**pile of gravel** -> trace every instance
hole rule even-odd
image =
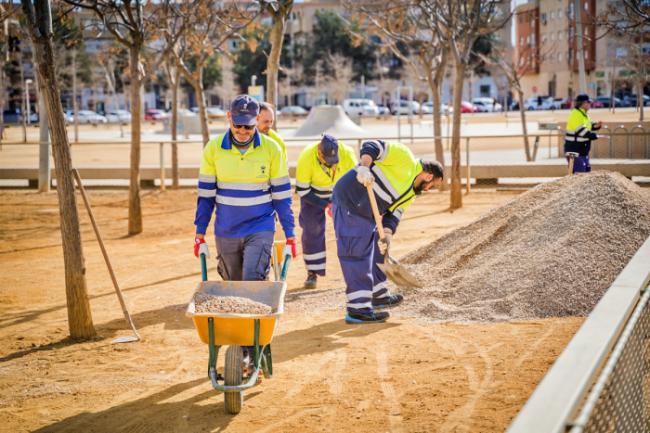
[[[257,302],[247,298],[232,296],[216,296],[200,292],[194,294],[195,310],[196,313],[210,314],[226,314],[224,313],[235,314],[267,315],[272,313],[272,308],[265,304]]]
[[[450,233],[434,242],[409,254],[402,261],[424,284],[425,288],[406,291],[405,305],[400,312],[438,320],[469,321],[483,321],[587,315],[636,251],[650,234],[650,194],[618,173],[596,172],[591,174],[571,176],[532,189],[473,223]]]

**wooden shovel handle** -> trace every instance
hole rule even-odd
[[[367,186],[368,195],[374,218],[377,228],[380,239],[383,240],[385,237],[381,216],[380,216],[376,199],[373,189],[374,182]]]

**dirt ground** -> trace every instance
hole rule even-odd
[[[62,255],[56,193],[40,194],[30,191],[0,191],[0,431],[13,432],[298,432],[503,432],[584,319],[574,318],[492,323],[433,323],[399,314],[399,308],[385,325],[347,326],[343,320],[344,291],[330,223],[328,238],[328,275],[312,293],[299,289],[305,276],[304,264],[297,260],[290,270],[286,310],[273,343],[275,376],[245,394],[245,406],[237,417],[224,414],[223,396],[214,390],[206,376],[208,353],[183,311],[201,277],[198,262],[192,254],[195,190],[143,191],[144,234],[127,238],[127,190],[89,190],[89,194],[117,276],[143,342],[112,345],[111,338],[129,334],[86,213],[80,206],[89,295],[98,339],[80,344],[68,340]],[[517,194],[482,190],[464,197],[464,208],[451,214],[447,211],[448,195],[440,193],[423,194],[406,214],[394,242],[396,257],[471,221]],[[210,260],[209,275],[216,278],[214,259]]]

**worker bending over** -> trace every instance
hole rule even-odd
[[[418,160],[407,147],[399,143],[389,143],[379,140],[363,142],[360,152],[360,165],[345,174],[334,186],[333,197],[334,227],[337,239],[338,255],[346,284],[347,306],[346,323],[361,323],[384,322],[390,315],[386,312],[376,312],[377,309],[398,305],[404,298],[399,294],[390,294],[385,275],[376,265],[383,263],[393,236],[404,212],[411,204],[417,195],[441,184],[443,176],[443,168],[438,162]],[[367,188],[371,184],[382,219],[382,224],[386,235],[384,240],[380,242],[372,211]]]

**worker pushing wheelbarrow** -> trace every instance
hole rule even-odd
[[[225,392],[227,412],[237,413],[241,406],[241,392],[256,383],[260,370],[271,372],[270,342],[282,308],[288,255],[296,256],[294,216],[291,207],[291,188],[286,159],[280,146],[272,139],[260,133],[256,128],[260,104],[248,95],[238,95],[231,103],[227,114],[229,129],[205,144],[199,173],[196,217],[195,256],[202,257],[203,279],[198,291],[212,303],[222,302],[224,298],[237,298],[244,305],[253,303],[256,309],[202,309],[205,303],[197,302],[197,294],[188,308],[203,341],[208,343],[210,352],[210,376],[215,387]],[[279,281],[267,282],[274,242],[276,216],[280,222],[286,241],[281,255],[284,272]],[[209,256],[205,235],[214,213],[215,218],[214,231],[217,249],[217,269],[224,282],[207,282],[205,258]],[[230,346],[226,354],[226,368],[222,383],[216,369],[217,347]]]
[[[266,378],[271,378],[273,373],[271,346],[272,339],[279,322],[279,317],[283,312],[283,306],[288,268],[292,255],[287,253],[280,262],[279,258],[282,250],[282,246],[273,250],[273,265],[276,281],[208,281],[205,253],[201,255],[202,280],[188,306],[186,314],[191,317],[201,340],[209,346],[208,375],[215,389],[224,393],[225,409],[227,413],[236,414],[240,412],[243,401],[243,392],[261,382],[261,373]],[[222,346],[227,346],[223,374],[217,371],[218,354]],[[250,311],[257,305],[268,307],[268,311]],[[208,304],[207,310],[202,304]]]

